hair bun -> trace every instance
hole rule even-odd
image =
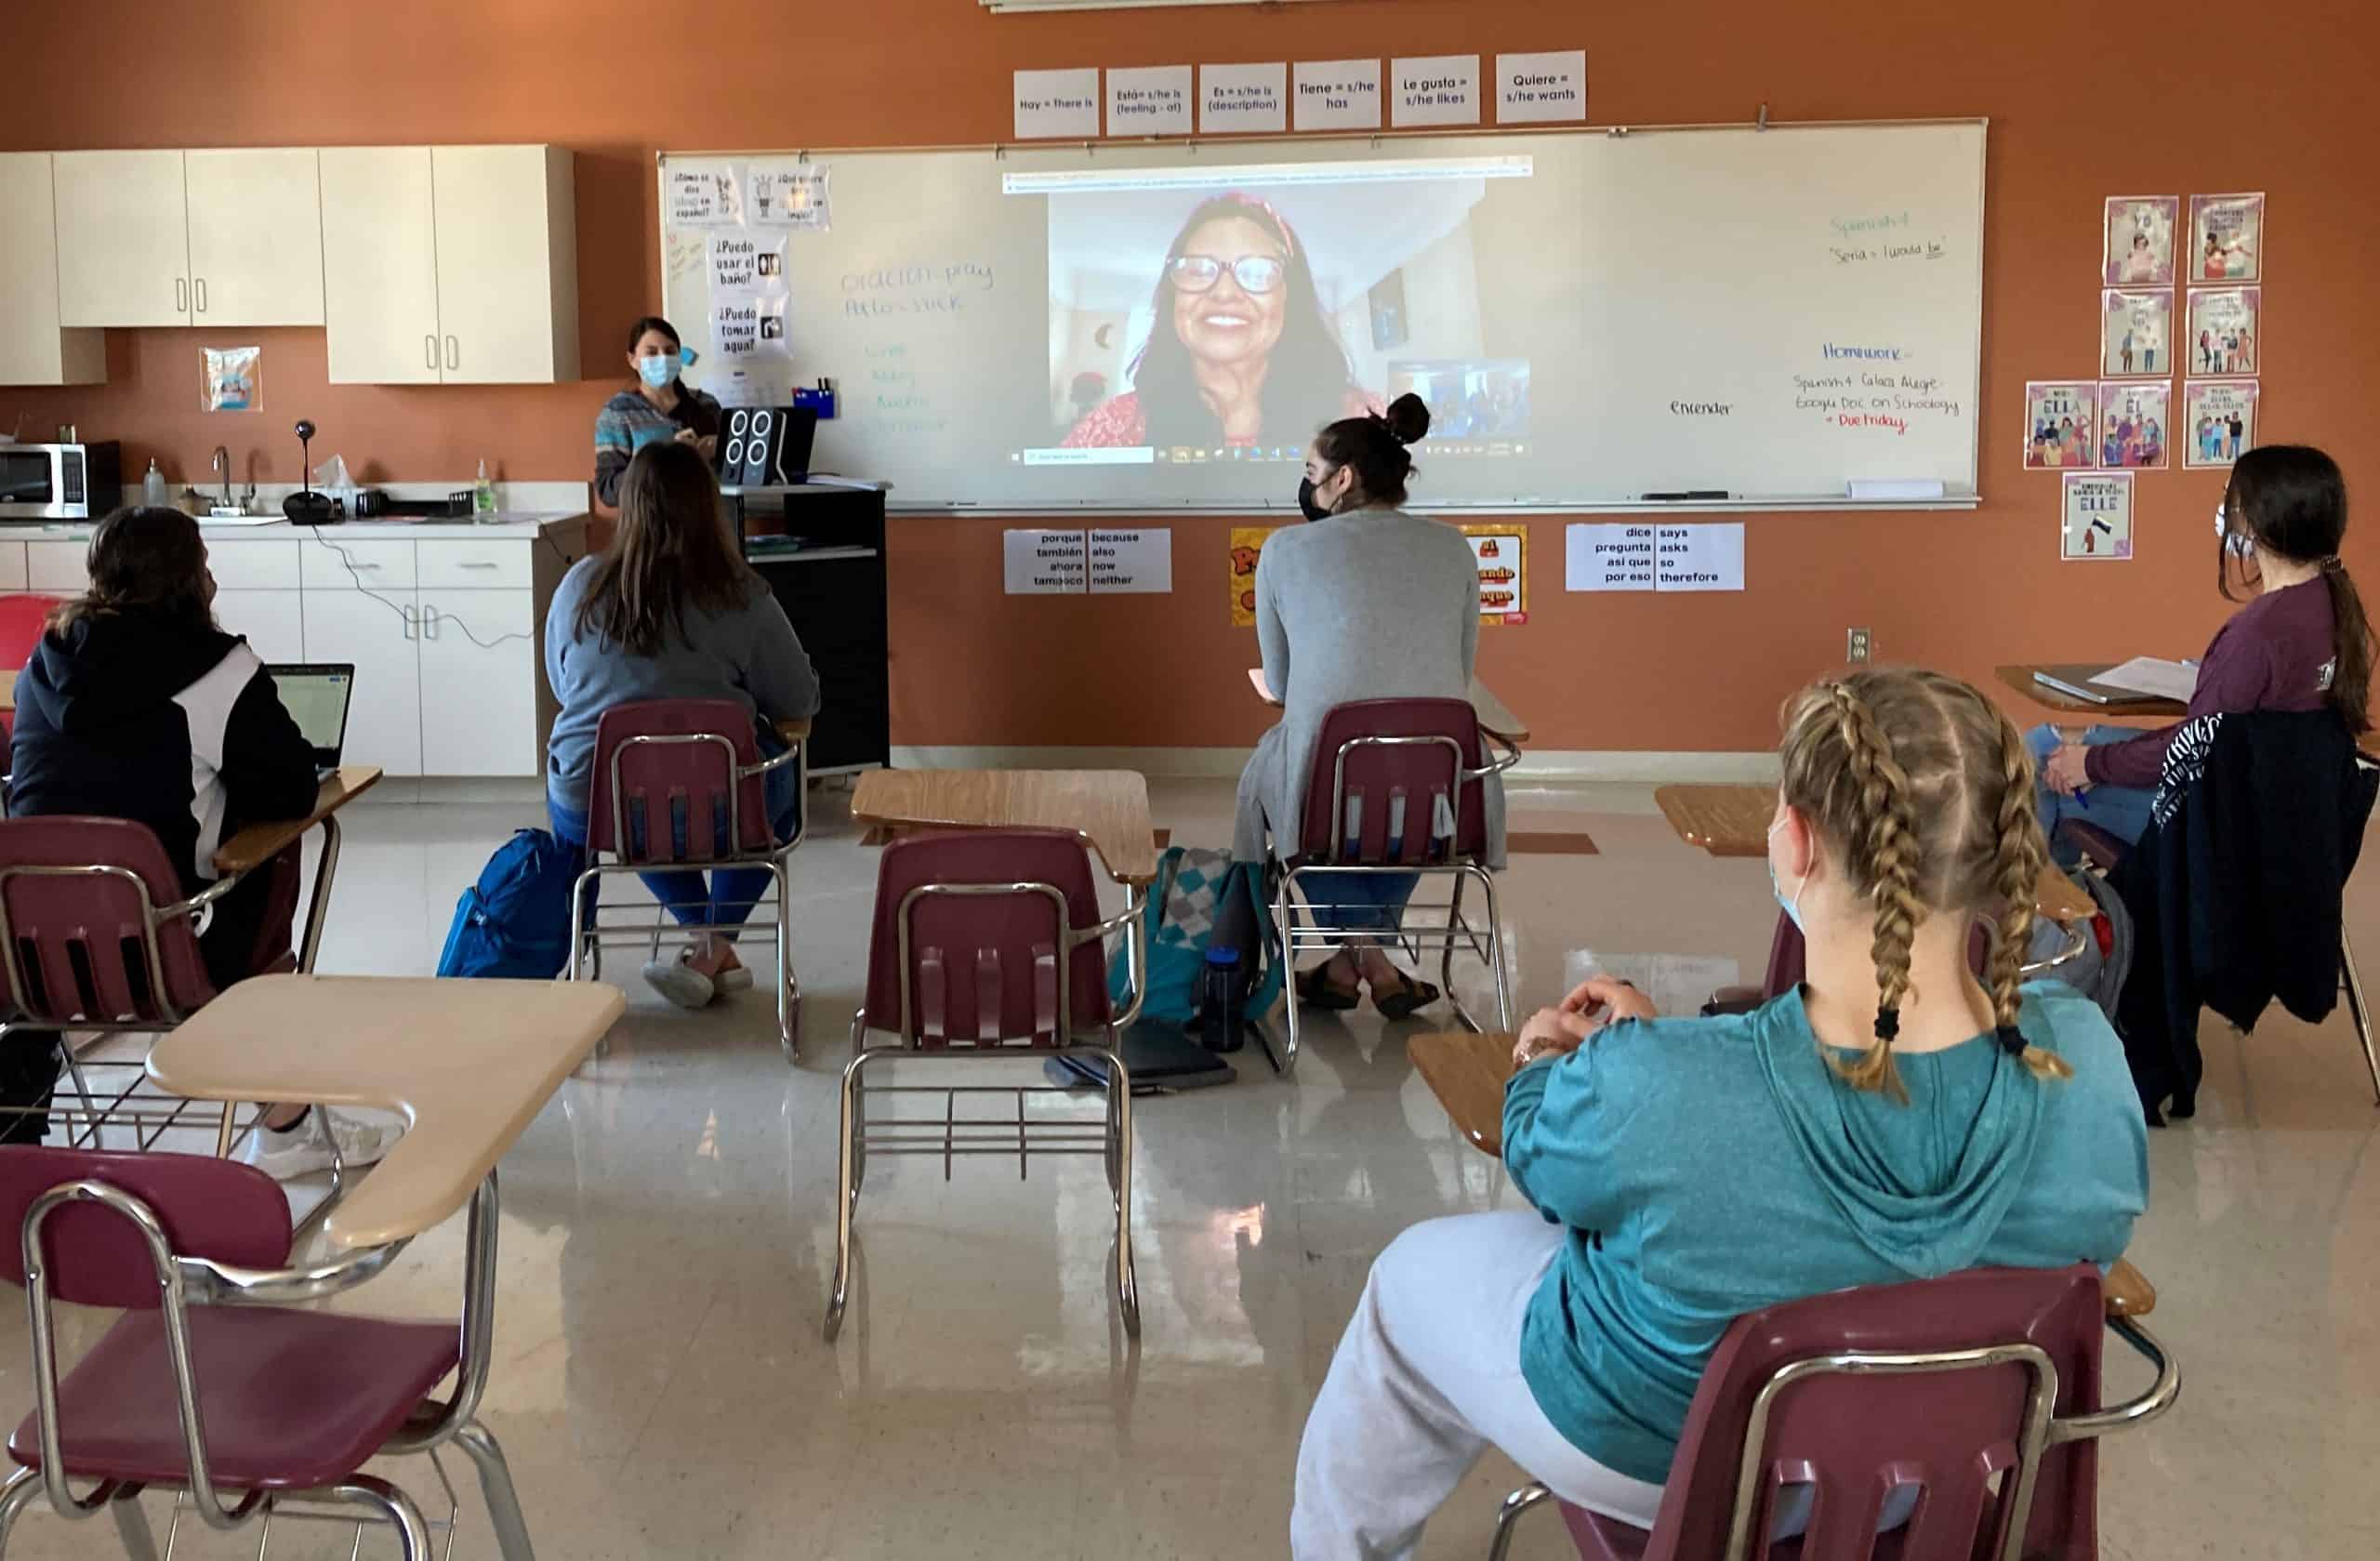
[[[1389,403],[1381,419],[1400,444],[1410,445],[1425,437],[1431,425],[1428,405],[1417,395],[1409,391],[1400,395]]]

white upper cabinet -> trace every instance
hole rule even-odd
[[[573,161],[569,152],[544,146],[326,149],[321,153],[329,378],[345,383],[552,383],[578,377],[577,308]]]
[[[432,384],[440,383],[440,303],[430,148],[324,148],[320,159],[328,379],[331,383]]]
[[[316,326],[324,324],[322,225],[316,151],[303,149],[193,150],[184,154],[192,324],[227,326]]]
[[[0,153],[0,385],[52,385],[95,383],[105,379],[104,338],[98,331],[63,329],[60,317],[52,157],[50,153]]]
[[[54,154],[59,307],[61,324],[74,327],[179,325],[192,323],[192,305],[188,247],[183,152],[177,151],[63,152]]]

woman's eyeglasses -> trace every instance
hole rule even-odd
[[[1183,255],[1172,258],[1169,263],[1170,277],[1178,291],[1199,295],[1213,289],[1227,269],[1242,290],[1250,294],[1268,294],[1280,286],[1286,272],[1286,261],[1272,255],[1245,256],[1227,264],[1216,257],[1201,255]]]

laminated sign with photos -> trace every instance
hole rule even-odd
[[[2110,289],[2103,294],[2102,328],[2102,376],[2107,377],[2160,377],[2172,373],[2173,295],[2167,292],[2139,292]]]
[[[2188,273],[2192,285],[2228,282],[2255,282],[2263,280],[2265,197],[2262,193],[2191,196],[2188,241],[2191,258]]]
[[[2073,472],[2061,477],[2061,559],[2068,561],[2122,561],[2132,557],[2133,475],[2129,472]]]
[[[2253,287],[2194,288],[2188,296],[2187,375],[2191,377],[2257,375],[2261,289]]]
[[[2110,382],[2100,386],[2101,443],[2099,466],[2111,470],[2158,470],[2169,466],[2170,385],[2161,382]]]
[[[2024,463],[2028,469],[2089,468],[2096,464],[2096,384],[2090,382],[2030,382],[2027,386],[2027,442]]]
[[[2175,232],[2181,204],[2178,196],[2109,197],[2105,204],[2104,284],[2110,287],[2171,286],[2175,275]]]
[[[2180,436],[2186,468],[2228,469],[2243,452],[2255,447],[2259,386],[2254,380],[2214,381],[2186,381],[2184,413]]]

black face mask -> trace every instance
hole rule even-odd
[[[1299,507],[1306,521],[1310,523],[1329,519],[1334,511],[1323,506],[1316,496],[1316,484],[1311,478],[1302,478],[1298,492]]]

